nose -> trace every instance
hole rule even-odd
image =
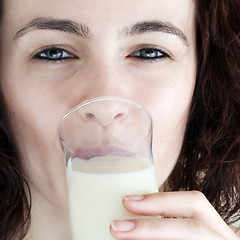
[[[97,51],[107,51],[105,52],[101,52],[96,55],[89,57],[89,60],[83,68],[76,76],[76,86],[73,90],[78,98],[74,98],[78,101],[75,102],[78,104],[87,100],[99,97],[108,96],[114,96],[129,99],[135,89],[135,80],[129,72],[125,65],[121,62],[114,51],[114,55],[112,50],[106,49],[106,47],[101,47],[101,50]],[[105,56],[103,60],[100,56]]]
[[[96,122],[103,127],[105,127],[112,124],[112,123],[117,121],[121,121],[127,117],[129,110],[126,104],[122,101],[117,101],[111,100],[106,101],[102,100],[104,101],[97,101],[93,104],[87,104],[84,109],[84,113],[83,111],[82,116],[87,122],[92,121]]]

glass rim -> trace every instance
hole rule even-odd
[[[111,101],[116,100],[131,104],[136,106],[140,109],[144,111],[148,117],[150,121],[150,125],[149,130],[146,136],[147,137],[150,135],[148,134],[152,134],[153,124],[153,120],[151,115],[148,110],[147,110],[140,104],[134,101],[122,97],[112,96],[100,96],[102,97],[98,97],[86,100],[72,108],[72,109],[61,118],[58,124],[57,130],[58,136],[61,142],[63,140],[60,135],[60,129],[63,121],[71,114],[81,107],[83,107],[91,103],[103,101],[109,100]]]

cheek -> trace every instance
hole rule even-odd
[[[64,96],[60,94],[56,95],[52,91],[52,94],[44,88],[36,88],[32,86],[25,86],[22,89],[19,85],[15,88],[7,84],[4,89],[5,99],[7,103],[8,115],[19,150],[22,158],[27,159],[39,159],[46,162],[48,158],[53,158],[53,152],[61,154],[61,149],[58,141],[57,130],[57,125],[66,110],[67,106],[59,102],[59,98],[63,98],[64,103]]]
[[[156,87],[146,90],[151,93],[148,97],[147,108],[152,116],[153,120],[153,155],[156,169],[158,185],[160,187],[167,178],[171,172],[178,158],[181,149],[190,107],[194,86],[194,80],[187,80],[183,78],[178,79],[168,86],[160,87],[154,86]]]
[[[179,155],[181,148],[185,130],[188,114],[188,107],[184,107],[180,115],[178,109],[174,112],[169,113],[166,119],[164,115],[164,112],[159,109],[159,114],[153,115],[154,122],[153,133],[153,154],[156,170],[157,176],[158,186],[161,186],[162,184],[167,178],[175,165]]]
[[[42,107],[36,106],[32,109],[32,104],[35,104],[33,100],[32,103],[25,104],[24,106],[14,105],[10,105],[11,112],[9,113],[11,125],[13,129],[14,134],[21,154],[23,158],[41,158],[46,155],[53,146],[57,138],[56,130],[57,120],[58,118],[53,111],[50,111],[51,114],[44,114],[48,107],[50,110],[52,106],[45,106],[44,110],[42,105]]]

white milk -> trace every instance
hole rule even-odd
[[[105,157],[97,157],[87,160],[76,159],[72,161],[72,170],[67,169],[70,214],[72,230],[72,240],[113,240],[109,231],[109,227],[111,220],[117,220],[137,217],[126,210],[122,204],[122,196],[134,194],[140,194],[157,192],[158,190],[156,183],[156,180],[154,167],[142,160],[125,157],[103,156]],[[107,167],[101,167],[104,160]]]

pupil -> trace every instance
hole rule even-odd
[[[153,54],[155,52],[152,50],[146,50],[146,53],[149,54]]]
[[[62,53],[56,49],[51,49],[49,52],[50,59],[51,58],[60,58],[62,55]]]
[[[156,55],[156,54],[155,50],[151,49],[146,49],[144,50],[143,50],[142,54],[149,57],[155,57]]]

